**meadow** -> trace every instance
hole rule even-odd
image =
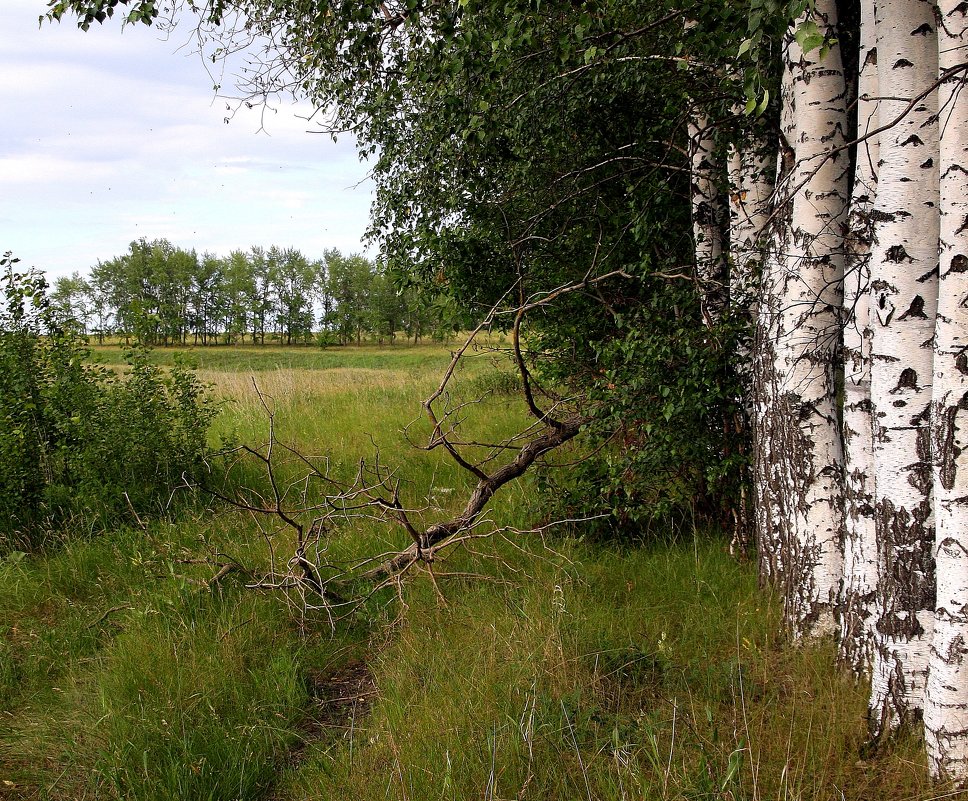
[[[777,600],[758,587],[754,568],[731,557],[717,533],[669,528],[620,545],[585,538],[580,525],[533,534],[500,534],[468,543],[434,565],[337,613],[290,591],[253,586],[292,545],[292,531],[278,521],[217,503],[199,503],[168,522],[149,522],[66,544],[34,557],[15,553],[0,562],[0,798],[171,801],[434,799],[911,799],[955,798],[927,782],[920,743],[900,740],[877,756],[864,756],[866,689],[833,670],[832,646],[790,647],[783,636]],[[419,403],[433,391],[451,355],[444,346],[335,348],[207,348],[189,354],[220,407],[211,442],[258,446],[266,441],[270,408],[277,439],[325,462],[335,477],[351,477],[361,461],[380,459],[400,482],[402,499],[426,522],[454,512],[473,482],[443,455],[413,447],[427,431]],[[483,397],[465,411],[467,435],[480,440],[508,435],[526,419],[500,357],[485,351],[470,357],[455,386],[456,397]],[[359,517],[326,532],[319,558],[336,564],[400,547],[407,535],[384,522]],[[494,528],[527,529],[544,520],[545,498],[528,475],[498,496],[488,514]],[[280,462],[278,476],[296,503],[303,464]],[[93,352],[100,363],[121,364],[120,349],[106,346]],[[241,477],[264,489],[266,478],[254,467],[241,467]],[[171,364],[172,351],[154,351],[152,359]]]

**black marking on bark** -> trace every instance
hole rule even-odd
[[[902,58],[897,61],[893,65],[892,69],[905,68],[909,68],[915,66],[912,62],[906,59]]]
[[[923,628],[917,618],[913,615],[907,616],[900,616],[893,614],[888,614],[882,616],[877,622],[875,626],[878,632],[889,637],[900,637],[906,639],[910,639],[925,633]]]
[[[965,219],[955,233],[960,234],[964,232],[968,227],[968,215],[966,215]]]
[[[910,319],[927,319],[927,316],[924,312],[925,302],[922,296],[916,295],[913,299],[908,309],[899,317],[899,321]]]
[[[902,147],[910,145],[914,147],[919,147],[924,145],[923,140],[915,134],[911,134],[907,139],[900,143]]]
[[[927,23],[923,23],[923,24],[913,31],[911,33],[912,36],[928,36],[934,33],[934,28]]]
[[[906,260],[913,263],[914,259],[906,251],[903,245],[894,245],[887,249],[885,256],[887,260],[893,263],[900,263]]]
[[[932,454],[931,429],[929,425],[924,425],[917,431],[916,444],[917,454],[921,461],[920,465],[912,467],[910,484],[925,493],[930,493],[933,477],[931,462]]]
[[[923,426],[925,430],[929,430],[931,421],[931,404],[927,403],[920,413],[911,419],[910,424],[914,427]],[[929,461],[931,456],[930,453],[930,442],[924,442],[925,447],[923,451],[918,451],[919,458],[921,458],[925,461]]]
[[[896,214],[875,209],[870,212],[870,218],[872,222],[891,222],[895,220]]]
[[[952,257],[950,262],[949,269],[949,273],[963,273],[968,271],[968,257],[959,253]]]
[[[876,66],[877,62],[877,47],[872,47],[868,49],[862,69],[869,65]]]
[[[887,293],[879,293],[877,299],[877,316],[882,325],[886,326],[890,324],[896,308],[890,302]]]
[[[965,640],[961,635],[957,635],[950,643],[948,648],[947,661],[948,665],[959,665],[963,664],[965,655],[968,651],[965,646]]]
[[[903,400],[895,400],[892,405],[897,408],[902,408],[906,406],[907,402]]]
[[[936,410],[938,430],[935,445],[936,452],[935,457],[939,466],[939,476],[942,486],[949,491],[954,487],[957,471],[957,459],[961,451],[955,443],[956,419],[959,409],[958,405]],[[966,402],[964,396],[960,403]]]
[[[912,368],[904,368],[900,375],[896,387],[890,391],[893,394],[908,389],[918,390],[919,388],[917,381],[918,377],[917,372]]]
[[[924,633],[916,617],[916,612],[935,609],[935,572],[933,554],[934,536],[933,527],[925,525],[931,513],[931,504],[926,500],[910,510],[896,507],[885,497],[877,502],[875,518],[880,548],[879,560],[882,565],[880,595],[885,614],[877,625],[878,630],[889,635],[914,635]],[[906,616],[896,615],[906,611]]]
[[[964,349],[955,356],[955,365],[957,370],[964,375],[968,375],[968,357]]]
[[[924,162],[920,166],[919,164],[920,168],[925,169],[931,168],[934,166],[934,162],[933,158],[929,158]]]
[[[918,283],[923,283],[933,278],[937,277],[940,273],[940,268],[936,266],[916,279]]]

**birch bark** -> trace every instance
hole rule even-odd
[[[873,239],[873,211],[877,188],[878,134],[870,134],[878,127],[877,102],[878,86],[874,2],[862,3],[861,16],[858,88],[858,137],[864,138],[857,150],[846,243],[844,291],[844,372],[843,438],[845,453],[845,537],[843,605],[840,642],[841,656],[856,675],[868,675],[871,668],[875,612],[877,554],[874,515],[873,421],[871,415],[870,382],[870,345],[872,336],[869,312],[870,250]]]
[[[787,620],[796,636],[833,634],[843,570],[843,457],[835,381],[835,362],[840,338],[844,252],[843,228],[846,221],[849,162],[846,150],[839,150],[847,140],[846,83],[836,38],[837,10],[834,0],[818,0],[793,29],[811,19],[832,43],[823,58],[819,47],[806,54],[794,40],[787,50],[795,97],[796,137],[794,143],[795,164],[792,175],[792,215],[789,245],[783,267],[777,344],[778,410],[785,410],[785,448],[774,451],[774,457],[785,462],[783,493],[788,497],[786,513],[792,530],[784,543],[788,565]]]
[[[726,254],[723,239],[723,227],[725,219],[725,202],[720,188],[722,167],[717,157],[714,130],[709,118],[701,109],[695,109],[690,116],[688,126],[692,205],[692,224],[694,236],[697,279],[701,289],[704,316],[708,325],[715,324],[722,316],[726,306],[727,290]]]
[[[741,128],[737,141],[730,146],[728,168],[730,189],[729,284],[728,302],[731,317],[741,328],[736,340],[733,364],[742,392],[740,407],[736,417],[737,430],[749,432],[753,416],[754,377],[752,336],[754,323],[757,318],[760,273],[764,252],[764,227],[768,219],[776,169],[774,152],[764,123],[745,119],[742,107],[733,109]],[[751,470],[744,468],[738,507],[734,513],[734,529],[730,550],[737,555],[748,553],[752,542],[752,518],[749,507]]]
[[[929,645],[934,616],[935,600],[933,555],[934,533],[929,421],[932,386],[932,343],[937,305],[938,234],[937,96],[929,95],[880,137],[880,166],[875,211],[875,238],[871,258],[871,393],[874,422],[875,522],[878,547],[877,622],[870,708],[871,735],[875,739],[922,714]],[[931,87],[937,76],[938,53],[933,2],[926,0],[878,0],[876,11],[880,123],[891,122],[907,108],[909,101]]]
[[[731,146],[729,156],[730,203],[730,238],[729,305],[733,315],[745,321],[753,321],[756,312],[760,268],[764,252],[764,226],[769,218],[776,170],[775,153],[768,140],[763,125],[752,123],[740,133],[738,143]],[[749,362],[750,344],[744,340],[740,342],[737,358],[738,369],[743,370]],[[742,109],[736,109],[736,116],[742,115]]]
[[[939,298],[935,335],[932,429],[937,591],[936,610],[925,706],[925,731],[930,770],[935,777],[965,782],[968,778],[968,556],[968,348],[968,98],[964,97],[965,75],[963,71],[944,80],[939,89],[940,255]],[[963,62],[968,43],[968,7],[959,0],[940,0],[938,37],[939,69],[943,73]]]
[[[763,257],[761,284],[753,346],[753,382],[752,403],[754,504],[760,579],[763,584],[772,584],[787,596],[790,578],[787,568],[785,543],[789,536],[789,516],[787,512],[785,461],[775,456],[787,445],[783,438],[788,434],[787,415],[779,395],[778,348],[784,280],[784,255],[789,247],[791,215],[789,197],[794,161],[793,143],[796,137],[794,77],[789,51],[794,39],[788,34],[783,41],[783,68],[780,87],[780,129],[775,190],[770,211],[768,238]]]

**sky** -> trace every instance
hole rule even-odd
[[[227,124],[227,101],[217,97],[204,61],[186,45],[189,34],[178,29],[168,37],[143,25],[121,27],[116,21],[81,32],[73,20],[37,26],[47,0],[0,0],[0,253],[10,251],[25,265],[45,269],[52,279],[125,253],[132,240],[164,238],[181,247],[221,255],[255,245],[296,247],[311,259],[334,247],[344,252],[360,252],[373,187],[348,135],[335,143],[327,134],[312,133],[307,107],[287,102],[266,113],[241,108]]]

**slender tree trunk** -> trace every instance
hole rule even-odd
[[[764,226],[769,218],[776,170],[775,152],[767,139],[765,126],[755,124],[741,134],[739,144],[731,147],[729,157],[730,203],[730,241],[729,306],[733,316],[749,324],[755,319],[759,285],[759,277],[764,251]],[[737,367],[748,384],[750,352],[750,341],[744,336],[738,344]],[[736,110],[737,116],[741,115],[742,110]]]
[[[754,390],[753,345],[751,338],[758,315],[758,293],[764,253],[764,227],[769,216],[776,169],[774,151],[767,137],[765,125],[743,125],[738,144],[731,146],[729,158],[730,204],[730,251],[729,304],[731,315],[743,328],[735,344],[734,367],[742,387],[742,396],[736,422],[738,431],[749,431],[753,417]],[[748,503],[756,494],[749,492],[751,481],[750,470],[744,470],[731,547],[735,555],[749,552],[752,522]],[[741,124],[745,122],[741,107],[733,110]]]
[[[868,675],[871,668],[873,645],[873,626],[876,618],[877,548],[874,518],[874,467],[870,385],[871,378],[870,347],[872,334],[869,315],[870,251],[873,240],[873,212],[877,189],[878,135],[870,135],[878,126],[877,103],[878,86],[874,2],[864,2],[862,8],[858,87],[858,137],[867,137],[858,145],[848,225],[845,270],[843,347],[845,360],[844,375],[843,435],[845,453],[845,555],[843,605],[840,644],[841,657],[856,675]]]
[[[939,300],[935,336],[933,402],[932,415],[936,541],[937,602],[925,707],[926,743],[932,775],[965,783],[968,778],[968,550],[968,411],[968,371],[968,163],[968,99],[964,95],[966,75],[962,72],[943,81],[939,94],[940,124],[939,160],[940,182],[940,257]],[[964,61],[968,43],[968,8],[959,0],[940,0],[938,37],[939,67],[942,73]]]
[[[842,285],[849,160],[845,150],[837,151],[846,142],[846,84],[838,45],[834,42],[822,59],[820,47],[805,54],[794,40],[786,51],[795,94],[796,136],[794,142],[795,165],[791,175],[792,213],[789,243],[783,265],[777,346],[778,412],[783,413],[784,434],[774,446],[773,458],[784,462],[783,476],[789,532],[784,542],[787,575],[786,616],[791,629],[797,636],[833,634],[843,570],[843,456],[836,396],[835,367],[841,329]],[[819,0],[795,26],[809,19],[832,39],[836,34],[836,3],[832,0]]]
[[[714,132],[710,119],[702,110],[695,109],[691,114],[688,125],[692,204],[692,223],[695,247],[696,271],[702,294],[703,315],[708,325],[712,325],[721,318],[726,306],[727,285],[726,254],[723,241],[723,229],[726,213],[724,197],[720,189],[722,167],[717,156]]]
[[[760,292],[753,346],[753,387],[752,402],[754,504],[760,579],[762,583],[770,583],[788,595],[789,575],[786,568],[784,543],[789,534],[788,525],[785,462],[775,456],[785,447],[784,436],[788,428],[778,389],[778,347],[784,279],[784,255],[789,248],[791,207],[788,201],[794,163],[793,143],[796,138],[794,76],[788,51],[793,41],[790,35],[783,42],[783,70],[781,79],[779,157],[777,161],[776,189],[769,225],[769,238],[764,252]]]
[[[874,424],[875,520],[878,549],[877,619],[870,710],[871,736],[876,741],[902,723],[921,717],[935,604],[933,549],[932,476],[929,423],[932,388],[932,343],[937,306],[938,234],[938,185],[937,98],[932,93],[881,136],[874,242],[871,258],[871,395]],[[891,122],[907,109],[910,100],[931,87],[937,76],[938,53],[933,2],[925,0],[878,0],[876,12],[880,123]]]

